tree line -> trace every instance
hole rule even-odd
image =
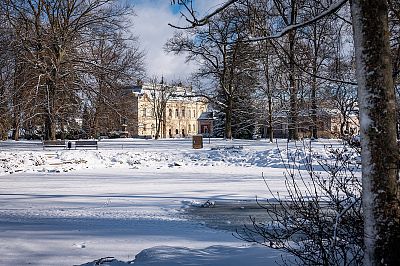
[[[294,25],[308,21],[325,12],[332,2],[328,0],[320,1],[295,0],[277,1],[264,0],[260,1],[234,1],[206,19],[206,23],[199,23],[194,27],[190,26],[171,25],[179,29],[166,45],[165,50],[173,53],[186,55],[187,60],[198,62],[200,66],[193,79],[198,81],[200,93],[206,95],[221,114],[223,125],[222,135],[227,138],[247,136],[261,131],[272,140],[274,128],[287,123],[288,139],[295,140],[303,136],[315,138],[327,136],[321,123],[321,116],[335,109],[335,115],[341,117],[337,137],[342,137],[351,133],[347,126],[352,114],[357,115],[358,109],[355,55],[350,6],[343,1],[334,11],[303,27],[295,27],[286,34],[281,34],[282,30]],[[393,75],[398,89],[399,36],[398,32],[399,24],[397,6],[393,3],[390,14],[391,49],[394,62]],[[196,22],[190,1],[181,1],[182,13],[188,21]]]
[[[334,1],[282,0],[253,1],[249,0],[227,0],[203,17],[199,17],[190,0],[173,0],[172,3],[181,5],[185,11],[181,12],[187,24],[174,26],[184,32],[195,31],[212,27],[213,21],[219,18],[223,19],[224,13],[232,13],[244,11],[229,28],[234,29],[244,21],[258,21],[252,18],[259,2],[267,17],[255,25],[246,23],[250,29],[241,28],[226,41],[218,41],[200,53],[191,48],[187,49],[186,42],[195,47],[203,43],[216,40],[211,30],[204,40],[193,34],[177,33],[178,41],[172,41],[172,50],[178,52],[186,50],[190,52],[189,61],[193,58],[202,60],[205,66],[221,66],[215,80],[220,83],[218,90],[229,93],[228,102],[233,95],[230,90],[240,80],[238,75],[249,69],[237,69],[233,59],[238,55],[233,48],[237,45],[254,45],[266,41],[269,46],[279,47],[279,51],[271,54],[277,57],[284,72],[284,84],[288,95],[287,102],[288,109],[289,139],[298,139],[297,130],[299,108],[302,103],[302,87],[298,85],[304,82],[309,88],[311,116],[315,117],[315,108],[319,105],[316,97],[323,87],[331,88],[336,96],[346,95],[349,90],[347,85],[357,85],[357,103],[359,108],[362,175],[362,190],[363,248],[362,261],[363,265],[400,265],[400,217],[399,150],[397,142],[399,98],[399,1],[387,0],[338,0]],[[223,57],[212,54],[211,59],[202,58],[203,54],[209,55],[213,48],[230,51],[230,55],[216,64],[214,60]],[[345,35],[336,35],[351,24],[350,35],[352,45],[335,45],[335,41],[340,42]],[[350,50],[351,60],[341,60]],[[258,49],[257,53],[262,55],[268,46],[263,49]],[[256,31],[260,29],[266,29],[266,35]],[[245,31],[244,41],[237,42]],[[213,71],[203,71],[202,75],[209,75]],[[326,260],[319,263],[322,265],[330,265]],[[226,62],[230,62],[228,69],[223,68]],[[322,87],[321,82],[330,82]],[[225,133],[229,133],[228,126]],[[338,214],[337,219],[343,214]]]
[[[143,63],[144,54],[139,47],[138,40],[129,31],[130,24],[129,17],[134,15],[132,7],[115,0],[4,0],[0,4],[0,130],[2,138],[6,138],[11,129],[13,139],[18,140],[23,129],[24,136],[40,135],[47,139],[63,138],[62,134],[66,132],[80,131],[76,119],[85,117],[84,125],[87,129],[85,134],[94,136],[100,132],[101,128],[109,127],[123,119],[127,109],[126,103],[120,99],[125,93],[123,88],[144,74]]]

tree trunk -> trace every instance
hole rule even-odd
[[[48,140],[54,140],[56,139],[55,132],[55,125],[54,121],[53,116],[51,113],[47,113],[46,115],[45,122],[45,139]]]
[[[364,229],[364,240],[365,246],[364,265],[400,265],[400,257],[398,253],[400,249],[400,204],[398,176],[398,150],[396,140],[396,133],[395,100],[393,83],[391,58],[389,42],[388,19],[388,11],[387,0],[353,0],[351,7],[356,55],[359,106],[360,112],[361,147],[362,165],[363,199]]]
[[[295,77],[295,67],[294,56],[295,34],[294,30],[289,33],[289,46],[290,44],[289,51],[289,76],[290,108],[289,112],[288,131],[288,140],[298,140],[299,136],[298,135],[298,122],[297,93],[297,89]]]
[[[17,122],[14,126],[14,128],[12,132],[12,139],[16,141],[18,141],[20,136],[19,135],[20,125],[19,127],[19,122]]]
[[[19,106],[15,106],[13,121],[13,125],[12,138],[13,140],[18,141],[20,136],[19,137],[20,125],[20,108]],[[19,104],[18,102],[17,104]]]
[[[232,110],[233,106],[232,99],[231,96],[228,101],[228,106],[226,107],[225,116],[225,138],[228,139],[232,139]]]
[[[340,136],[341,138],[345,137],[346,133],[345,135],[345,129],[346,123],[344,119],[343,122],[340,123]]]
[[[266,84],[268,103],[268,131],[269,139],[272,144],[273,141],[273,124],[272,126],[273,119],[272,108],[273,104],[272,99],[272,91],[270,85],[271,85],[269,71],[269,53],[268,44],[266,44],[265,50],[267,51],[266,58],[264,64],[264,73],[266,80]]]
[[[62,140],[65,140],[66,135],[65,132],[65,127],[64,122],[61,122],[60,128],[61,132],[60,137]]]
[[[158,140],[160,136],[161,128],[161,126],[162,120],[161,120],[156,117],[156,129],[155,136],[154,136],[156,140]],[[158,114],[155,115],[158,116]]]
[[[48,91],[46,105],[47,103],[46,109],[45,126],[46,128],[45,133],[46,131],[45,139],[50,140],[55,140],[56,138],[56,130],[55,113],[54,115],[55,109],[55,85],[53,81],[49,80],[47,83]]]
[[[269,139],[272,144],[273,140],[273,122],[272,105],[272,97],[270,94],[268,97],[268,105],[269,113],[268,117],[269,123],[268,127],[269,135]]]
[[[318,128],[317,109],[317,101],[316,97],[317,83],[317,77],[316,79],[317,71],[317,53],[318,51],[316,47],[317,45],[315,41],[314,42],[314,54],[312,70],[313,74],[312,80],[311,91],[311,108],[312,128],[312,134],[311,138],[313,139],[317,139],[318,137]],[[318,37],[314,36],[314,41],[316,37],[317,38]]]
[[[312,99],[312,107],[311,105],[312,111],[311,115],[312,119],[312,134],[311,138],[314,139],[318,139],[318,125],[317,112],[316,93],[316,81],[314,82],[313,80],[312,89],[311,97]]]
[[[166,111],[167,113],[166,103],[164,109],[163,113],[162,126],[162,137],[165,138],[166,138]]]

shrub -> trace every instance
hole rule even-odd
[[[288,195],[284,197],[272,191],[268,184],[268,180],[264,178],[266,185],[273,197],[265,203],[257,202],[263,207],[272,221],[268,222],[258,221],[251,217],[253,226],[246,226],[237,232],[238,237],[249,242],[255,242],[276,249],[284,250],[293,256],[283,260],[285,264],[318,265],[362,265],[363,251],[363,222],[361,204],[361,185],[360,178],[355,175],[360,168],[357,162],[357,152],[345,145],[340,148],[326,147],[329,158],[313,160],[319,156],[312,153],[312,149],[303,143],[303,147],[288,152],[289,163],[285,163],[285,182]],[[299,157],[295,154],[303,154],[308,153],[306,162],[299,163]]]

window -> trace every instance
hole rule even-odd
[[[179,134],[179,130],[177,128],[175,132],[176,134],[177,136]]]
[[[144,124],[143,127],[143,131],[144,131],[148,130],[146,128],[146,124]]]
[[[191,130],[191,125],[189,123],[188,127],[188,131],[190,134]],[[190,111],[190,110],[189,109],[189,111]]]
[[[169,109],[169,117],[172,117],[172,109]]]
[[[185,117],[185,109],[183,107],[182,112],[182,117]]]
[[[177,108],[175,111],[175,117],[179,117],[179,110]]]
[[[143,108],[143,117],[146,117],[146,108]]]
[[[188,112],[188,116],[190,119],[191,115],[191,110],[189,108]]]
[[[196,132],[195,124],[193,124],[193,131]]]

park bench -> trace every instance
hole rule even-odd
[[[44,140],[43,143],[43,149],[48,148],[61,148],[65,149],[66,147],[66,145],[65,140]]]
[[[75,149],[78,148],[94,148],[98,149],[98,141],[94,140],[80,140],[75,142]]]

